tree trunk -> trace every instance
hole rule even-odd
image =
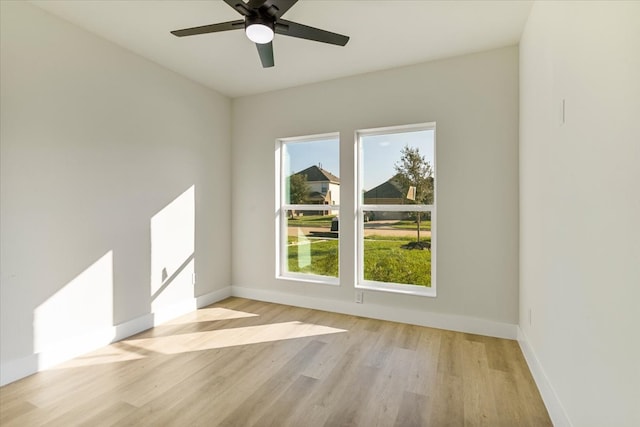
[[[421,216],[421,212],[417,212],[417,242],[421,241],[420,240],[420,234]]]

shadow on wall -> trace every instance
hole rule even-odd
[[[125,261],[118,263],[113,261],[126,257],[137,261],[138,277],[147,277],[149,285],[144,301],[140,316],[151,315],[151,323],[158,312],[171,310],[171,306],[185,302],[192,303],[195,296],[195,184],[151,217],[146,233],[133,233],[120,240],[82,271],[38,305],[33,312],[33,351],[35,358],[31,371],[47,368],[112,341],[117,337],[117,325],[118,299],[116,294],[124,288],[134,296],[145,289],[144,282],[133,282],[127,277],[127,271],[118,271],[119,267],[127,269]],[[135,241],[144,235],[148,236],[145,242]],[[141,257],[140,248],[147,248],[145,256]],[[126,283],[118,283],[118,277],[126,279]],[[3,377],[3,383],[12,379]],[[78,261],[70,259],[72,266]],[[79,249],[75,248],[72,253],[78,253]],[[133,254],[130,248],[137,248]],[[74,235],[70,239],[78,239]]]

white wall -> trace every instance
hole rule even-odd
[[[331,203],[334,204],[339,205],[340,203],[340,185],[338,184],[330,183],[328,188],[331,195]],[[339,212],[337,211],[333,212],[332,213],[332,214],[336,214]]]
[[[640,189],[640,2],[537,2],[532,9],[520,46],[520,197],[520,323],[529,360],[556,425],[593,426],[640,426]],[[559,105],[565,99],[565,125],[560,124]]]
[[[172,310],[192,306],[196,298],[229,289],[230,282],[230,100],[23,2],[2,2],[1,7],[1,234],[1,358],[3,383],[70,356],[115,336],[150,326],[154,318],[170,315]],[[198,274],[195,288],[191,282],[192,271]]]
[[[333,310],[505,336],[515,336],[518,315],[518,48],[508,47],[487,52],[331,81],[233,100],[232,196],[233,216],[233,290],[235,294]],[[437,121],[438,225],[437,298],[415,297],[388,293],[366,292],[363,305],[354,304],[354,244],[353,234],[354,190],[354,134],[357,129],[426,122]],[[278,138],[337,132],[341,135],[341,254],[341,287],[335,287],[275,279],[275,198],[274,141]]]

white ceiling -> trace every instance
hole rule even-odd
[[[301,0],[284,15],[285,19],[351,36],[345,48],[279,35],[274,39],[275,67],[263,70],[255,47],[241,30],[179,38],[169,34],[172,30],[243,18],[221,0],[145,0],[125,1],[103,0],[45,0],[32,3],[81,27],[161,65],[230,97],[249,95],[314,82],[390,68],[516,44],[519,40],[533,1],[500,0],[496,1],[364,0]]]

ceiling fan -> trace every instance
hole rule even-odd
[[[179,37],[241,29],[245,30],[247,37],[256,44],[259,56],[263,67],[274,67],[273,46],[272,42],[275,33],[309,40],[343,46],[349,41],[349,37],[339,34],[293,22],[280,18],[299,0],[250,0],[246,3],[242,0],[223,0],[230,6],[242,15],[243,19],[171,31],[174,35]]]

